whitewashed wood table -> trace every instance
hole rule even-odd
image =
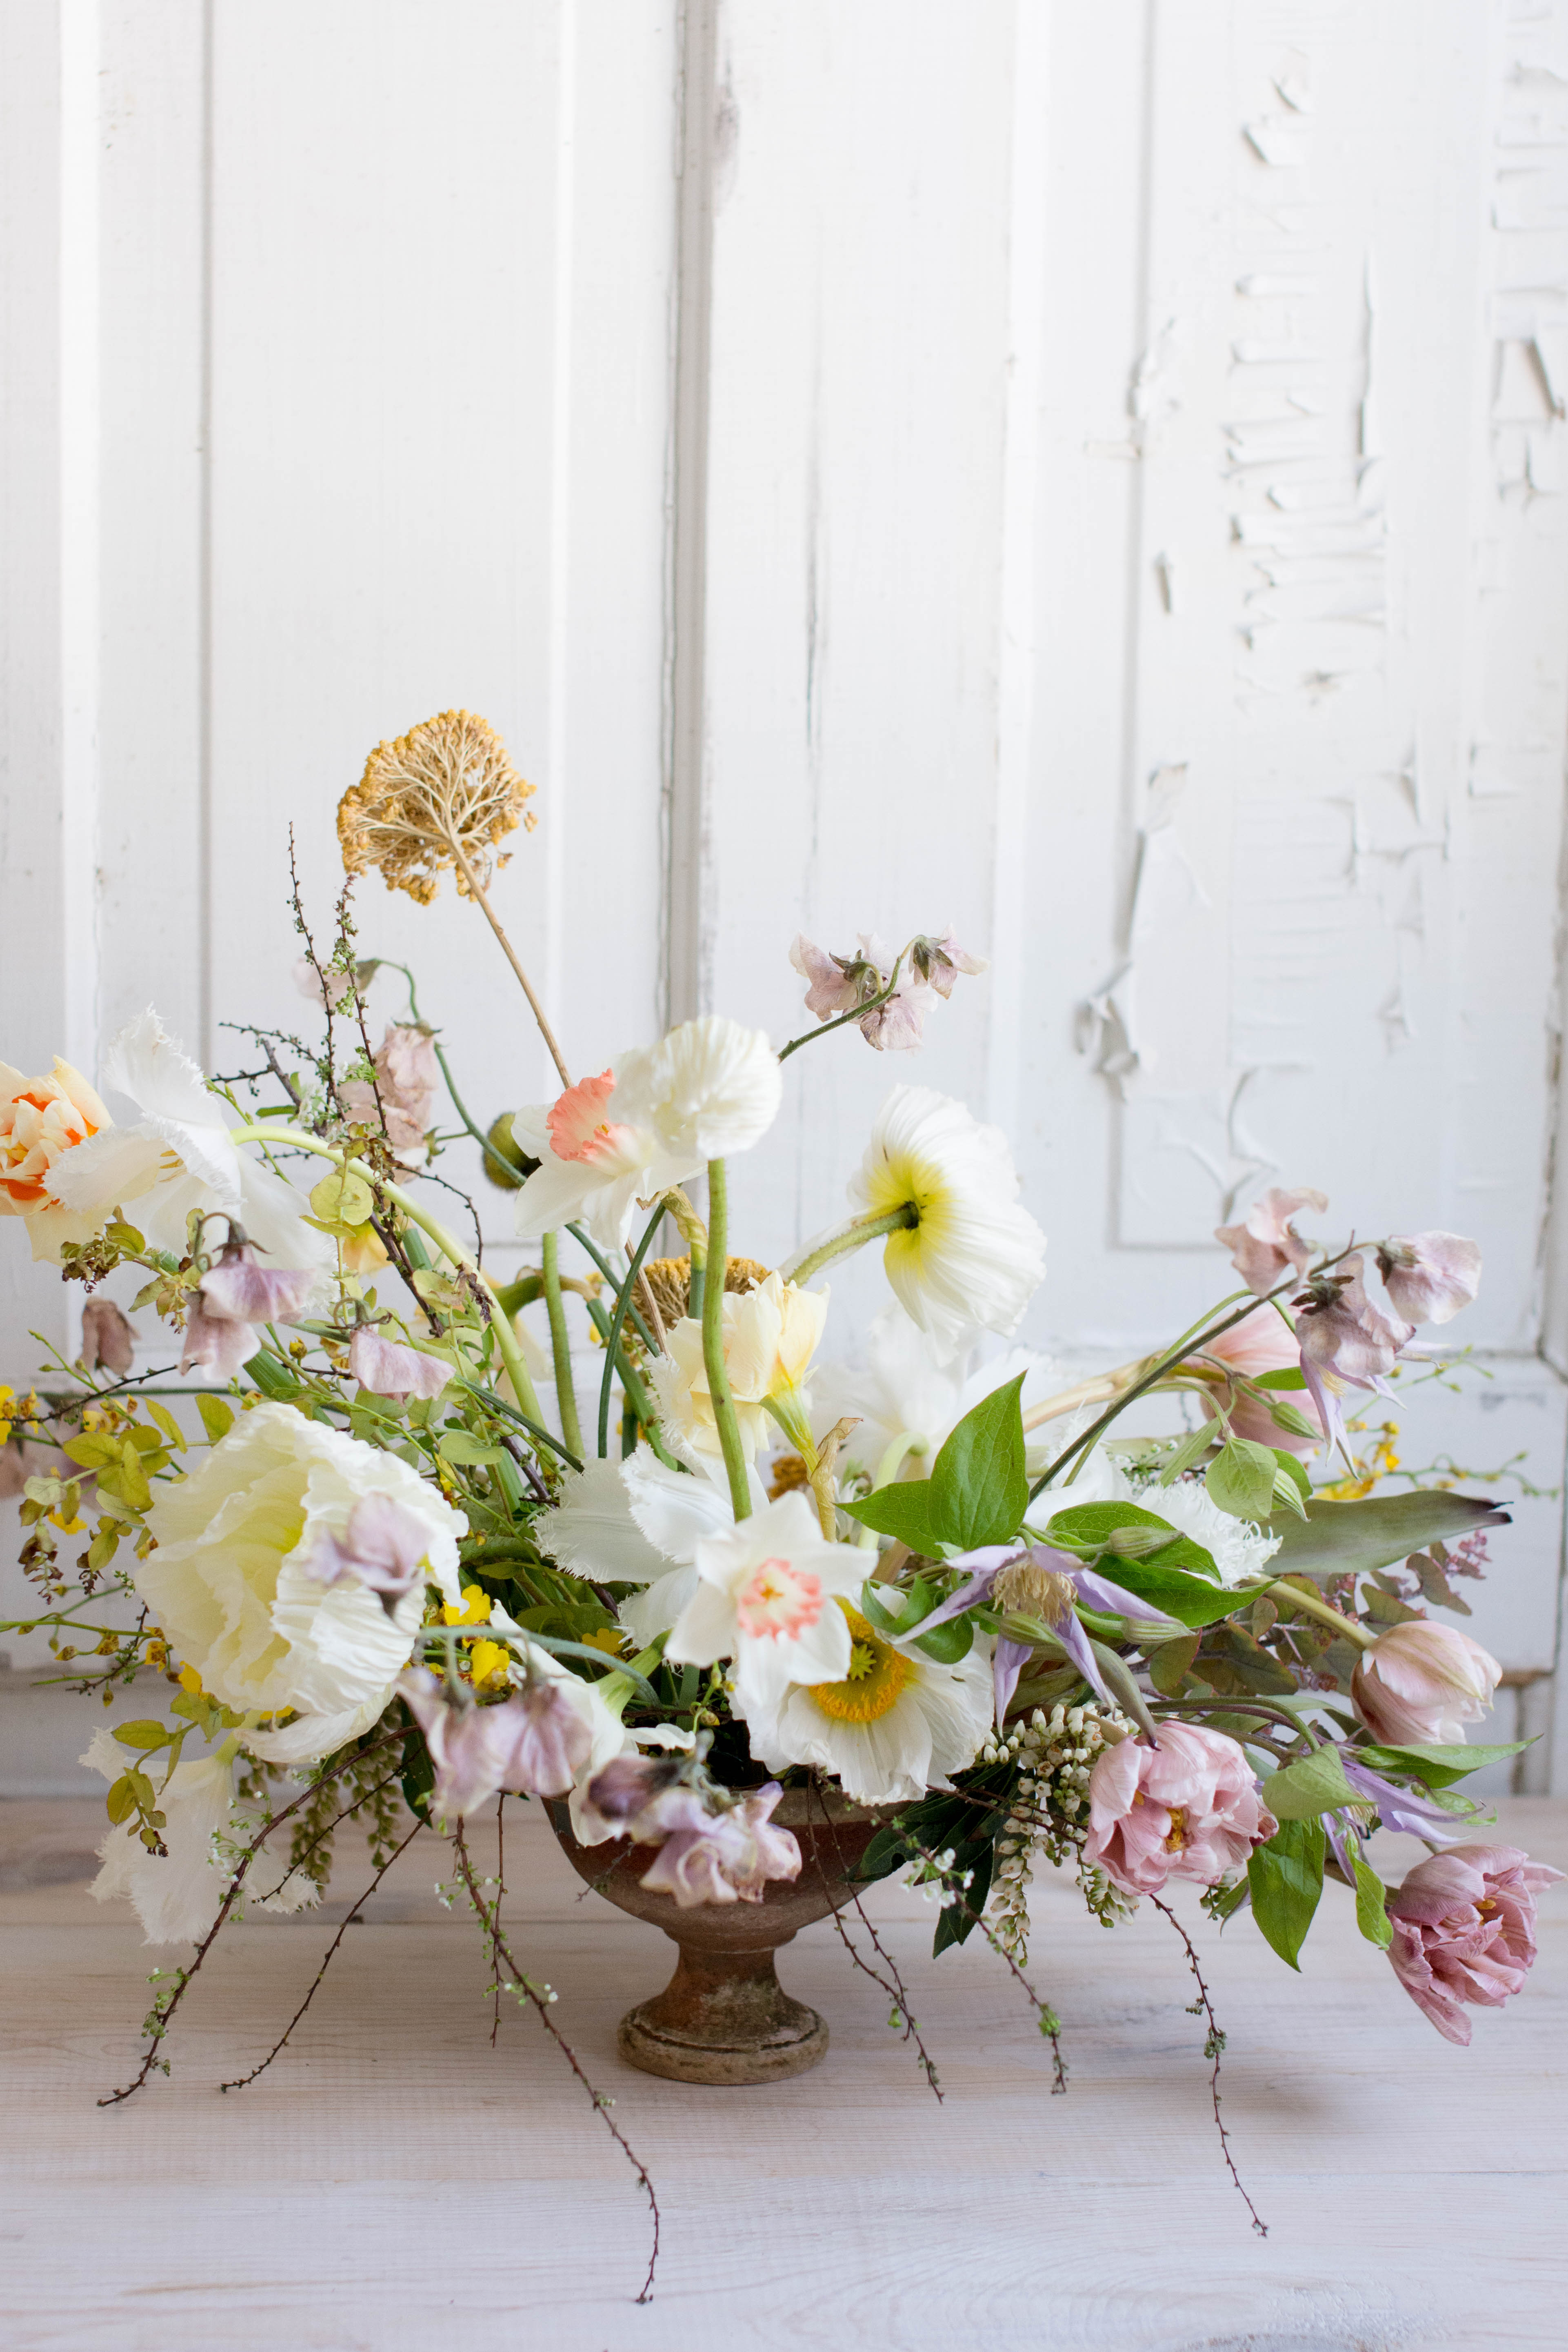
[[[294,2010],[357,1880],[324,1915],[240,1927],[194,1989],[162,2076],[128,2106],[100,2111],[94,2098],[128,2079],[153,1959],[118,1910],[89,1900],[82,1874],[102,1815],[77,1801],[0,1806],[0,1917],[6,2053],[0,2301],[6,2352],[176,2352],[200,2346],[375,2352],[748,2352],[749,2347],[893,2352],[987,2343],[1041,2352],[1512,2352],[1568,2345],[1568,2268],[1561,2199],[1568,1886],[1545,1897],[1542,1958],[1528,1993],[1502,2013],[1480,2014],[1468,2053],[1445,2044],[1409,2003],[1331,1889],[1297,1984],[1251,1931],[1196,1925],[1228,2046],[1222,2082],[1237,2164],[1270,2229],[1259,2241],[1221,2166],[1184,1955],[1156,1914],[1106,1934],[1053,1882],[1038,1890],[1031,1973],[1063,2014],[1070,2090],[1051,2097],[1049,2054],[1005,1969],[982,1948],[930,1959],[932,1912],[906,1888],[879,1889],[870,1907],[907,1977],[947,2097],[939,2107],[887,2018],[888,2000],[849,1965],[830,1925],[813,1927],[782,1955],[785,1983],[830,2018],[834,2045],[820,2070],[764,2090],[692,2089],[633,2074],[615,2055],[616,2020],[668,1974],[666,1940],[581,1890],[543,1828],[509,1807],[509,1906],[521,1961],[560,1989],[553,2011],[657,2179],[665,2236],[655,2301],[637,2306],[649,2231],[637,2184],[534,2019],[508,2011],[494,2051],[478,1929],[432,1897],[443,1850],[418,1838],[343,1947],[289,2048],[249,2089],[220,2097],[216,2085],[259,2059]],[[1568,1804],[1529,1799],[1502,1804],[1498,1834],[1568,1867]]]

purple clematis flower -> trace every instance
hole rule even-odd
[[[1126,1590],[1085,1567],[1071,1555],[1048,1546],[985,1546],[948,1563],[970,1570],[963,1583],[912,1631],[916,1637],[982,1601],[1038,1617],[1101,1701],[1114,1704],[1089,1640],[1075,1612],[1076,1601],[1105,1613],[1123,1615],[1174,1634],[1184,1630],[1179,1623]],[[1001,1726],[1032,1646],[1004,1634],[997,1638],[993,1662],[995,1720]]]
[[[1462,1842],[1469,1832],[1470,1818],[1452,1814],[1427,1797],[1400,1786],[1342,1751],[1341,1764],[1351,1785],[1375,1806],[1384,1826],[1393,1831],[1419,1837],[1431,1843],[1448,1843]]]

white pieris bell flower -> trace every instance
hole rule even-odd
[[[752,1756],[773,1772],[795,1764],[815,1765],[834,1776],[852,1801],[870,1804],[906,1802],[951,1785],[950,1776],[972,1764],[992,1726],[994,1705],[990,1642],[981,1637],[957,1665],[940,1665],[914,1644],[890,1640],[858,1612],[842,1603],[851,1643],[848,1670],[839,1680],[788,1685],[738,1682],[731,1707],[746,1722]]]
[[[141,1116],[131,1123],[109,1126],[60,1156],[50,1173],[51,1191],[65,1206],[100,1225],[120,1207],[153,1246],[184,1255],[188,1215],[194,1210],[231,1213],[273,1268],[314,1268],[323,1279],[336,1259],[331,1241],[303,1221],[308,1205],[291,1186],[238,1149],[227,1130],[234,1113],[207,1087],[202,1072],[164,1029],[151,1007],[119,1032],[104,1054],[102,1087],[129,1097]]]
[[[856,1548],[825,1541],[815,1512],[795,1490],[722,1533],[703,1538],[696,1546],[697,1588],[672,1627],[665,1650],[667,1660],[707,1665],[732,1659],[736,1688],[764,1702],[790,1685],[841,1681],[852,1665],[849,1624],[837,1601],[858,1596],[865,1577],[866,1555]]]
[[[889,1280],[909,1316],[950,1359],[964,1350],[982,1329],[1007,1335],[1015,1329],[1045,1272],[1045,1238],[1035,1221],[1018,1203],[1018,1181],[1003,1131],[980,1124],[962,1103],[926,1087],[899,1087],[889,1096],[878,1117],[864,1160],[849,1187],[856,1211],[873,1217],[910,1204],[917,1222],[888,1234],[883,1259]]]

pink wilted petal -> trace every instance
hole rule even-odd
[[[380,1595],[389,1615],[405,1594],[423,1584],[430,1537],[426,1527],[392,1496],[370,1494],[355,1504],[341,1534],[322,1534],[304,1565],[308,1574],[327,1587],[352,1578]]]
[[[761,1903],[768,1880],[795,1878],[802,1864],[799,1844],[791,1832],[772,1827],[770,1817],[783,1792],[778,1784],[771,1782],[726,1811],[709,1812],[694,1790],[669,1790],[655,1804],[666,1832],[654,1863],[639,1883],[647,1890],[669,1893],[679,1908],[692,1908],[703,1904]]]
[[[809,983],[805,1008],[822,1022],[850,1010],[862,1000],[863,992],[859,979],[864,966],[840,960],[797,933],[790,950],[790,962]]]
[[[1328,1207],[1326,1195],[1311,1188],[1270,1188],[1253,1204],[1241,1223],[1215,1230],[1215,1239],[1232,1252],[1232,1263],[1248,1286],[1261,1296],[1275,1286],[1289,1267],[1304,1270],[1311,1255],[1310,1246],[1296,1233],[1293,1219],[1305,1207],[1321,1214]]]
[[[1446,2039],[1467,2045],[1472,2037],[1466,2005],[1500,2006],[1521,1989],[1535,1958],[1536,1895],[1563,1874],[1533,1862],[1519,1848],[1475,1844],[1454,1847],[1416,1865],[1389,1899],[1388,1912],[1394,1933],[1388,1957],[1402,1985]]]
[[[211,1313],[203,1290],[194,1296],[188,1311],[180,1365],[181,1376],[201,1368],[225,1381],[232,1380],[259,1347],[261,1333],[247,1321]]]
[[[1394,1310],[1412,1323],[1445,1323],[1474,1300],[1479,1291],[1481,1263],[1480,1246],[1472,1240],[1443,1231],[1433,1231],[1408,1237],[1392,1236],[1377,1249],[1377,1265]]]
[[[134,1329],[119,1307],[110,1300],[95,1298],[87,1302],[82,1314],[82,1360],[89,1370],[100,1367],[120,1376],[131,1372],[134,1360]]]
[[[256,1324],[293,1320],[303,1312],[317,1276],[310,1269],[279,1269],[262,1266],[253,1244],[230,1241],[221,1249],[216,1265],[203,1276],[200,1288],[205,1316]]]
[[[914,941],[910,950],[912,965],[919,977],[929,983],[943,999],[950,997],[955,980],[960,974],[979,975],[988,969],[987,959],[973,957],[957,942],[950,929],[938,939],[921,937]]]
[[[904,979],[886,1002],[869,1010],[858,1024],[862,1034],[877,1050],[910,1050],[921,1045],[924,1017],[934,1000],[931,991],[919,980]]]
[[[349,1349],[349,1369],[362,1389],[399,1401],[437,1396],[452,1377],[452,1368],[429,1355],[385,1339],[367,1325],[355,1331]]]
[[[1414,1336],[1413,1326],[1389,1319],[1368,1297],[1362,1279],[1363,1261],[1358,1253],[1343,1259],[1340,1270],[1311,1276],[1305,1290],[1292,1303],[1298,1310],[1296,1330],[1304,1365],[1310,1361],[1320,1372],[1359,1387],[1374,1388],[1391,1370],[1401,1350]]]
[[[420,1725],[435,1773],[430,1810],[439,1819],[461,1818],[500,1791],[534,1795],[559,1795],[570,1789],[592,1749],[592,1734],[584,1714],[574,1704],[566,1685],[543,1678],[497,1704],[480,1706],[465,1697],[456,1700],[426,1669],[412,1667],[399,1680],[398,1688]]]

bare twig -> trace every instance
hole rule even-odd
[[[821,1804],[824,1821],[831,1831],[845,1880],[851,1885],[851,1899],[873,1948],[888,1970],[886,1978],[862,1958],[847,1932],[837,1906],[830,1911],[831,1921],[852,1962],[888,1995],[893,2007],[889,2023],[903,2023],[902,2040],[913,2042],[928,2083],[939,2103],[944,2102],[937,2070],[923,2043],[897,1962],[879,1939],[847,1868],[844,1868],[845,1856],[830,1811],[816,1781],[808,1784],[810,1798]]]
[[[1204,2054],[1212,2058],[1211,2095],[1214,2116],[1226,2164],[1235,2187],[1247,2206],[1255,2232],[1265,2238],[1268,2232],[1241,2180],[1230,2149],[1227,2132],[1222,2117],[1219,2082],[1221,2061],[1226,2036],[1218,2026],[1195,1949],[1175,1912],[1157,1896],[1150,1895],[1150,1902],[1167,1918],[1182,1940],[1198,1990],[1198,2000],[1190,2005],[1190,2013],[1203,2013],[1208,2025]]]
[[[1068,2080],[1065,2061],[1060,2045],[1060,2021],[1049,2004],[1041,1999],[1013,1957],[979,1911],[968,1903],[958,1882],[958,1874],[942,1857],[921,1845],[913,1849],[948,1895],[951,1902],[978,1927],[993,1949],[1003,1959],[1037,2011],[1041,2033],[1050,2043],[1053,2054],[1053,2095],[1066,2093]]]

